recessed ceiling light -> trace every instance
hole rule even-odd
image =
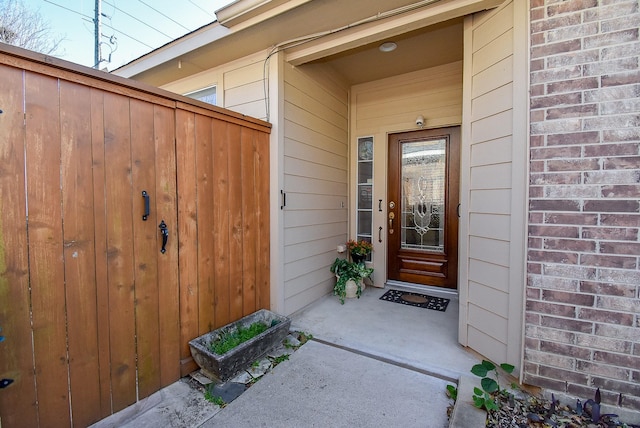
[[[384,43],[379,46],[379,50],[383,52],[389,52],[393,51],[397,48],[397,44],[394,42],[390,41]]]

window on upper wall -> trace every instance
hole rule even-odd
[[[216,85],[205,88],[184,94],[186,96],[209,104],[216,105]]]

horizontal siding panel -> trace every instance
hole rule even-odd
[[[492,337],[501,343],[507,343],[507,338],[508,324],[506,319],[471,303],[468,310],[469,324],[474,327],[483,330]]]
[[[296,88],[305,92],[307,96],[321,103],[332,111],[343,117],[348,117],[348,109],[346,93],[340,93],[334,88],[329,89],[325,86],[320,86],[312,79],[298,69],[285,67],[284,80],[290,87]],[[290,95],[285,88],[285,97],[289,99]],[[329,86],[334,86],[329,83]],[[340,98],[341,94],[344,97]],[[326,79],[324,79],[326,84]]]
[[[326,237],[320,240],[293,245],[285,246],[284,251],[284,263],[290,263],[310,257],[317,256],[329,252],[334,252],[338,244],[344,244],[347,238],[346,234],[336,236]]]
[[[482,284],[506,293],[508,292],[509,276],[509,268],[475,259],[469,259],[469,281],[477,282],[477,283]]]
[[[284,155],[288,157],[302,160],[305,159],[312,159],[314,163],[328,165],[330,165],[336,168],[346,170],[348,166],[347,158],[343,155],[339,155],[334,153],[293,140],[287,139],[285,142]]]
[[[474,28],[473,33],[472,51],[475,52],[484,47],[508,31],[513,28],[513,4],[511,3],[490,18],[491,19],[479,24]]]
[[[406,94],[406,96],[401,98],[386,99],[382,102],[363,104],[358,104],[357,115],[359,120],[375,118],[383,118],[390,113],[397,114],[404,114],[422,109],[426,106],[431,110],[436,111],[441,108],[461,105],[462,89],[461,82],[455,82],[455,84],[427,90],[423,87],[417,87],[411,92]]]
[[[345,209],[326,209],[328,210],[296,211],[283,210],[284,224],[288,227],[296,227],[309,225],[337,223],[340,222],[345,224],[345,228],[348,221],[347,210]]]
[[[510,81],[509,83],[499,87],[472,100],[472,115],[471,120],[474,121],[511,109],[513,102],[513,85]]]
[[[224,107],[228,109],[257,119],[266,120],[266,107],[263,99],[259,101],[257,101],[245,104],[235,105],[225,105]]]
[[[473,302],[473,304],[478,306],[503,318],[507,318],[508,316],[509,300],[508,302],[509,295],[508,294],[490,287],[471,281],[468,290],[469,300]]]
[[[510,135],[512,135],[513,131],[512,110],[509,110],[471,123],[471,144],[496,139]]]
[[[285,96],[288,102],[318,117],[345,128],[348,126],[347,110],[344,107],[343,111],[338,112],[334,110],[329,106],[323,104],[319,101],[313,98],[299,89],[285,83]]]
[[[285,157],[284,162],[284,173],[300,177],[306,177],[329,181],[333,181],[343,183],[347,183],[347,171],[342,169],[336,168],[332,166],[317,164],[312,162],[294,158]]]
[[[284,280],[289,281],[299,277],[303,276],[312,271],[325,270],[329,272],[329,268],[337,256],[336,250],[330,252],[300,260],[295,263],[289,263],[284,265]]]
[[[336,140],[313,129],[311,129],[297,123],[285,120],[284,127],[284,135],[286,139],[301,142],[313,147],[317,147],[337,155],[347,158],[347,140]]]
[[[498,37],[489,45],[483,47],[473,53],[473,58],[472,75],[476,75],[480,72],[499,62],[503,59],[511,55],[513,51],[513,30],[512,28]]]
[[[264,91],[262,82],[256,82],[225,90],[224,99],[225,104],[230,105],[238,105],[247,104],[255,101],[259,101],[264,104]]]
[[[309,303],[317,300],[330,293],[333,288],[336,279],[329,279],[327,280],[286,299],[284,307],[285,315],[289,315],[298,311],[306,307]],[[288,288],[286,282],[284,288]]]
[[[468,326],[468,346],[488,359],[492,361],[503,362],[507,361],[507,349],[506,344],[499,341],[480,330],[477,329],[472,326]]]
[[[510,215],[505,215],[487,214],[471,213],[469,217],[469,235],[496,239],[501,240],[508,241],[510,237]]]
[[[286,203],[286,210],[323,210],[340,207],[340,204],[344,202],[344,197],[332,195],[317,195],[302,193],[287,192]]]
[[[471,92],[472,98],[475,98],[508,84],[512,82],[513,68],[513,56],[509,56],[472,77]],[[509,102],[513,102],[512,98],[509,98]]]
[[[289,102],[285,102],[284,113],[287,120],[297,123],[307,128],[314,129],[323,134],[337,141],[347,141],[348,136],[346,128],[341,128],[337,125],[321,119]]]
[[[475,259],[502,266],[509,267],[510,251],[509,242],[482,237],[470,236],[469,241],[469,257]]]
[[[471,189],[498,189],[511,188],[512,182],[511,167],[511,163],[503,163],[483,166],[471,167]]]
[[[287,227],[284,231],[284,245],[293,245],[309,241],[321,239],[327,236],[334,236],[348,233],[347,230],[346,224],[342,223],[332,223],[328,224],[312,225],[307,226],[293,227]]]
[[[471,146],[470,162],[471,166],[478,166],[509,162],[512,162],[512,137],[510,135],[498,139],[480,142],[472,145]]]
[[[304,193],[320,195],[329,195],[346,197],[348,193],[348,187],[347,183],[324,180],[320,180],[313,178],[285,175],[284,180],[284,188],[286,192],[299,193]]]
[[[323,283],[335,277],[328,268],[323,268],[308,272],[306,274],[293,279],[286,282],[287,286],[285,289],[285,299],[305,291],[310,288],[314,287],[315,285]]]
[[[461,123],[462,111],[461,104],[438,108],[424,107],[416,111],[416,114],[423,114],[426,119],[427,126],[431,127],[455,125]],[[363,120],[358,119],[356,122],[358,129],[386,129],[395,127],[407,121],[407,116],[411,117],[410,126],[415,128],[415,117],[413,113],[409,115],[405,114],[401,115],[390,114],[380,118],[374,118]]]
[[[510,189],[499,189],[497,190],[474,190],[470,191],[470,204],[469,211],[472,213],[500,214],[510,214],[511,204],[511,193]]]
[[[262,82],[264,77],[263,61],[258,62],[254,62],[232,70],[226,71],[224,74],[224,85],[226,89],[234,88],[255,82]]]

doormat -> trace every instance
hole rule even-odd
[[[446,312],[450,299],[430,296],[416,293],[391,289],[379,298],[382,300],[413,306]]]

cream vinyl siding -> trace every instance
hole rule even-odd
[[[223,66],[205,71],[171,83],[161,88],[180,94],[185,94],[216,85],[217,89],[217,105],[224,108],[263,120],[267,119],[265,98],[264,75],[264,65],[268,52],[262,52],[228,63]]]
[[[465,104],[463,129],[461,198],[462,212],[460,235],[460,341],[497,363],[507,362],[520,367],[522,327],[522,302],[524,286],[524,251],[526,186],[526,119],[522,121],[521,104],[526,105],[526,93],[518,98],[527,74],[518,67],[525,54],[518,51],[516,41],[521,39],[520,29],[514,25],[515,5],[511,0],[495,10],[465,19],[465,72]]]
[[[386,184],[388,134],[419,129],[415,122],[417,115],[423,115],[425,119],[424,128],[434,128],[459,125],[462,119],[462,61],[443,65],[352,87],[351,104],[352,160],[351,183],[356,183],[357,137],[374,136],[373,242],[374,246],[373,263],[374,272],[373,277],[374,285],[382,287],[386,280],[386,235],[387,231],[386,210],[387,203]],[[351,185],[351,238],[356,235],[356,226],[355,185]],[[378,200],[383,200],[383,211],[378,210]],[[383,242],[379,242],[379,227],[384,227],[381,236]],[[424,52],[415,54],[428,54],[428,47]]]
[[[283,210],[284,238],[284,313],[290,314],[304,307],[332,290],[335,278],[328,268],[337,256],[336,247],[347,240],[348,149],[348,90],[329,76],[311,67],[295,67],[284,64],[284,134],[283,189],[286,194],[286,205]]]

